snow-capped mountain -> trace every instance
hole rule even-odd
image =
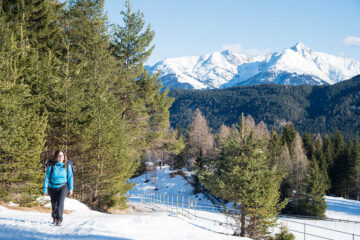
[[[164,87],[192,89],[203,89],[224,88],[243,85],[252,85],[266,83],[271,83],[289,85],[311,84],[312,85],[333,84],[360,74],[360,62],[352,59],[348,59],[324,53],[314,51],[301,43],[297,44],[280,52],[251,57],[227,50],[210,53],[199,57],[183,57],[166,59],[157,63],[153,66],[147,68],[150,73],[155,73],[160,71],[160,76]]]

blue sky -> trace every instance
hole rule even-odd
[[[352,58],[360,61],[360,0],[214,0],[132,0],[133,10],[139,10],[144,13],[146,23],[155,31],[155,48],[147,63],[151,65],[166,58],[185,56],[197,56],[226,48],[233,49],[251,55],[263,52],[280,51],[301,42],[314,50],[348,58]],[[105,0],[105,9],[111,23],[121,24],[120,10],[124,9],[124,0]]]

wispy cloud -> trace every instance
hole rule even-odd
[[[248,56],[254,56],[266,54],[271,52],[271,50],[269,49],[264,50],[254,49],[244,49],[241,44],[226,44],[221,47],[221,50],[228,50],[239,53],[244,54]]]
[[[350,36],[346,38],[342,41],[342,44],[347,45],[360,47],[360,37],[354,37]]]

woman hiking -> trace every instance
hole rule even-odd
[[[71,196],[73,192],[73,175],[72,166],[68,162],[67,157],[64,150],[57,150],[54,155],[50,164],[47,168],[43,186],[43,195],[46,196],[49,189],[50,200],[51,198],[52,211],[53,225],[60,226],[63,220],[64,201],[67,194],[69,190],[69,196]]]

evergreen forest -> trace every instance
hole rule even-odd
[[[169,152],[177,151],[174,134],[169,128],[169,108],[174,100],[168,96],[168,91],[161,91],[162,86],[156,76],[151,76],[144,69],[143,64],[150,55],[154,47],[151,43],[155,33],[144,23],[142,12],[133,10],[130,2],[126,1],[119,17],[122,21],[121,25],[110,24],[105,13],[103,0],[71,0],[66,2],[53,0],[8,0],[0,2],[0,174],[0,200],[11,201],[27,206],[36,204],[35,200],[41,193],[41,188],[44,177],[45,164],[53,155],[56,149],[63,149],[72,161],[76,170],[74,194],[76,198],[96,208],[105,209],[126,207],[125,193],[133,186],[127,180],[133,176],[139,167],[143,155],[151,148],[161,149],[171,145]]]
[[[287,122],[291,121],[302,136],[306,132],[314,134],[320,133],[322,135],[328,134],[331,135],[338,129],[345,138],[350,138],[354,141],[360,134],[360,75],[353,78],[333,85],[321,86],[315,86],[307,85],[295,86],[273,85],[267,84],[251,86],[234,87],[226,89],[204,90],[186,90],[178,89],[170,92],[170,96],[175,98],[174,103],[170,109],[170,120],[173,127],[180,124],[183,129],[187,128],[192,120],[192,115],[196,108],[199,108],[207,120],[210,128],[215,132],[223,123],[229,126],[239,121],[239,116],[243,113],[251,115],[257,122],[264,121],[270,129],[281,129]]]

